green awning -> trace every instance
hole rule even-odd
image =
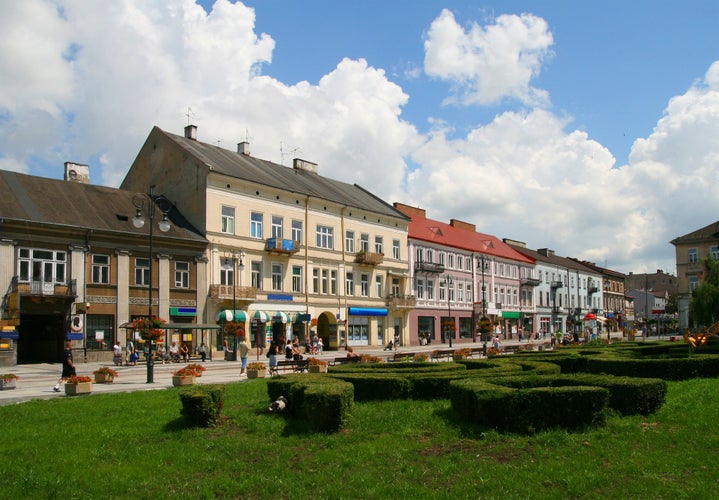
[[[508,319],[519,319],[520,317],[520,312],[512,311],[503,311],[502,313],[502,317]]]
[[[258,310],[253,314],[252,319],[264,323],[269,322],[271,318],[269,314],[264,311]]]
[[[241,322],[245,322],[248,317],[246,312],[242,310],[221,310],[217,315],[216,321],[232,321]]]

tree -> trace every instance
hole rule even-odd
[[[704,278],[694,291],[692,301],[690,306],[694,321],[697,325],[710,326],[719,320],[719,261],[710,255],[702,261],[704,272]]]

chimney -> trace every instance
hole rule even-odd
[[[552,250],[547,248],[541,248],[543,249],[538,249],[537,252],[547,257],[552,256],[556,253]]]
[[[504,239],[502,241],[506,244],[516,246],[523,248],[527,248],[526,243],[526,242],[515,240],[508,238],[502,238]]]
[[[318,168],[318,164],[314,163],[304,160],[297,158],[293,159],[293,168],[297,170],[301,170],[317,174]]]
[[[83,183],[88,185],[90,181],[89,176],[89,166],[70,162],[65,162],[64,165],[65,170],[64,179],[65,181]]]
[[[460,229],[462,229],[470,231],[476,231],[476,227],[475,224],[470,223],[462,221],[455,219],[450,219],[450,226]]]
[[[401,202],[394,202],[393,207],[413,219],[415,218],[426,219],[426,210],[422,209],[418,207],[414,207],[400,203]]]
[[[250,150],[249,146],[250,146],[249,142],[245,141],[244,141],[237,143],[237,153],[245,155],[250,156]]]
[[[185,134],[185,138],[196,141],[197,139],[197,126],[193,125],[187,125],[184,130]]]

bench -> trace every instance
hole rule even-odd
[[[474,347],[472,348],[471,349],[471,354],[467,357],[475,357],[479,358],[483,356],[485,354],[484,349],[485,351],[484,347]]]
[[[343,364],[359,362],[361,361],[361,356],[349,357],[344,356],[346,357],[337,357],[333,359],[334,360],[328,362],[329,366],[332,366],[336,364]]]
[[[393,356],[393,357],[388,359],[389,362],[412,361],[414,359],[415,353],[413,352],[395,352]]]
[[[446,349],[444,350],[435,350],[430,353],[430,359],[436,361],[443,359],[451,360],[453,359],[454,349]]]
[[[271,375],[273,371],[277,375],[280,371],[305,372],[308,370],[309,362],[308,360],[282,360],[278,362],[277,366],[271,368]]]

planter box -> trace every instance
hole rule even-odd
[[[194,385],[196,376],[174,376],[173,374],[172,378],[173,386],[177,387],[178,386]]]
[[[77,384],[65,384],[65,394],[71,396],[90,394],[92,391],[92,382],[82,382]]]
[[[327,365],[308,365],[308,372],[311,373],[327,373]]]
[[[4,390],[15,389],[16,385],[17,379],[7,380],[0,379],[0,390]]]
[[[247,377],[248,379],[261,378],[265,378],[266,370],[261,370],[247,369]]]
[[[98,374],[95,374],[95,383],[113,383],[114,381],[114,376],[102,373]]]

